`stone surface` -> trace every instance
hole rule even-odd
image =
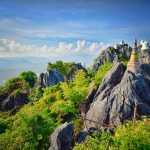
[[[71,80],[73,80],[75,74],[78,70],[82,70],[86,72],[88,71],[80,64],[82,63],[74,63],[72,64],[71,64],[67,72],[69,72],[65,75],[64,75],[59,71],[57,69],[53,69],[50,71],[45,72],[47,73],[41,73],[39,76],[39,83],[38,83],[40,87],[43,87],[52,86],[60,82]]]
[[[149,79],[145,78],[144,74],[135,74],[131,72],[127,71],[124,73],[125,70],[122,64],[116,64],[112,69],[106,76],[103,81],[96,93],[95,97],[92,104],[91,105],[89,110],[86,115],[86,119],[85,124],[87,129],[94,128],[99,128],[103,126],[110,127],[116,126],[117,125],[124,121],[129,119],[133,119],[134,117],[138,117],[142,115],[150,115],[150,88]],[[121,73],[119,68],[123,68],[121,69]]]
[[[131,54],[132,48],[128,46],[128,44],[123,43],[121,44],[116,45],[115,49],[114,47],[109,47],[101,52],[100,55],[96,58],[93,66],[93,70],[95,71],[99,70],[97,69],[106,62],[117,62],[119,61],[119,57],[117,56],[125,56],[123,57],[129,59],[129,58]]]
[[[77,136],[76,139],[76,143],[80,143],[84,142],[86,138],[89,134],[88,132],[84,131],[80,131]]]
[[[25,91],[21,91],[20,93],[14,96],[13,94],[8,95],[10,94],[8,94],[4,96],[5,95],[0,95],[0,110],[3,111],[7,111],[18,108],[19,107],[27,103],[28,103],[28,93]]]
[[[41,87],[53,86],[54,85],[60,82],[63,82],[64,81],[64,77],[63,76],[60,72],[55,69],[54,69],[50,71],[45,73],[41,73],[39,77],[39,83]]]
[[[55,129],[55,130],[50,137],[50,146],[49,150],[70,150],[72,149],[73,137],[73,125],[70,123],[64,123],[64,124]]]
[[[85,100],[81,103],[80,102],[79,109],[80,113],[83,118],[89,109],[90,107],[91,102],[92,103],[97,90],[97,86],[96,88],[93,83],[92,83],[88,94]]]

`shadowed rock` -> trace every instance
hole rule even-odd
[[[51,144],[49,150],[68,150],[72,149],[73,137],[73,125],[70,123],[66,123],[62,125],[55,129],[55,130],[52,134],[50,138],[50,142]]]
[[[54,85],[60,82],[63,82],[64,81],[64,77],[60,72],[55,69],[54,69],[50,71],[45,73],[41,73],[39,79],[39,83],[41,87],[53,86]]]
[[[1,95],[0,98],[1,103],[0,104],[0,110],[3,111],[7,111],[18,108],[19,107],[23,105],[28,103],[28,92],[26,91],[23,91],[19,92],[20,93],[14,95],[12,94],[8,95],[4,97]]]

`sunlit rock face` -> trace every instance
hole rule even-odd
[[[150,115],[150,86],[149,69],[146,68],[150,66],[141,66],[141,72],[137,73],[134,73],[124,69],[123,65],[119,63],[114,66],[108,74],[104,78],[102,83],[99,87],[95,95],[92,103],[87,113],[86,114],[85,126],[88,130],[92,128],[98,128],[106,126],[109,127],[116,126],[123,122],[127,120],[133,119],[135,117],[139,117],[143,115]]]

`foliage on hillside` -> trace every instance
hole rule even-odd
[[[108,133],[97,133],[91,136],[89,136],[85,142],[81,144],[76,145],[74,148],[74,150],[102,150],[106,149],[117,150],[148,150],[150,147],[150,140],[149,142],[150,136],[150,119],[142,119],[144,120],[133,122],[135,123],[131,122],[131,121],[117,128],[114,135],[112,135]]]
[[[100,67],[96,73],[94,78],[96,86],[97,85],[99,85],[102,81],[102,80],[108,71],[112,68],[113,64],[108,62],[107,62],[101,66]]]
[[[88,92],[90,81],[94,82],[97,87],[102,81],[107,72],[111,69],[112,65],[111,63],[106,63],[101,66],[97,72],[95,73],[91,70],[87,73],[82,70],[77,71],[74,78],[72,81],[67,81],[47,88],[43,88],[34,87],[37,78],[34,73],[28,72],[23,73],[18,77],[7,81],[5,85],[0,88],[0,95],[7,93],[11,93],[18,94],[18,89],[25,90],[30,90],[29,99],[29,103],[23,106],[19,111],[15,112],[6,112],[0,113],[0,150],[8,149],[13,150],[21,149],[25,150],[32,149],[48,149],[49,145],[49,140],[48,142],[49,135],[53,132],[56,127],[63,123],[67,121],[72,121],[75,126],[75,132],[78,133],[82,127],[83,123],[78,117],[79,113],[79,105],[85,98]],[[150,139],[150,130],[149,126],[150,120],[147,119],[142,121],[138,121],[134,123],[130,122],[126,124],[119,127],[116,131],[114,136],[104,133],[98,133],[89,137],[85,143],[76,146],[74,150],[98,150],[105,149],[108,144],[110,149],[124,150],[133,149],[140,150],[140,148],[144,150],[150,146],[148,139]],[[49,64],[48,69],[56,68],[60,71],[65,75],[68,73],[68,68],[69,70],[73,63],[64,63],[59,61],[54,64]]]
[[[8,95],[12,93],[13,92],[21,90],[25,90],[28,91],[29,89],[29,87],[33,87],[37,80],[37,78],[36,74],[31,71],[27,71],[29,72],[24,72],[22,73],[17,77],[7,80],[4,85],[0,86],[0,96],[3,95]]]
[[[68,63],[70,62],[66,63],[62,61],[57,61],[54,63],[48,63],[47,70],[50,71],[53,69],[57,69],[59,71],[64,75],[67,75],[72,68],[75,63]]]
[[[0,86],[0,96],[1,98],[5,98],[9,95],[13,96],[14,97],[18,96],[21,92],[26,91],[30,90],[29,89],[29,84],[24,80],[18,77],[14,78],[13,78],[7,81],[6,82],[4,85]]]
[[[32,95],[32,101],[26,105],[18,112],[14,115],[1,113],[0,126],[0,150],[5,149],[47,149],[49,145],[48,144],[48,138],[50,134],[51,134],[55,127],[68,120],[75,120],[79,112],[78,111],[78,107],[79,103],[83,100],[87,94],[89,82],[89,78],[87,76],[84,71],[80,70],[80,71],[76,73],[75,78],[73,81],[61,83],[56,85],[52,87],[47,87],[44,91],[43,95],[38,101],[37,98],[34,102],[34,96]]]
[[[37,77],[35,73],[31,71],[26,71],[28,72],[23,72],[19,75],[19,79],[20,78],[24,80],[28,83],[30,87],[34,87],[35,84],[37,80]]]

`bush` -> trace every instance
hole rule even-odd
[[[101,66],[100,67],[96,73],[95,78],[95,83],[97,86],[101,84],[102,80],[107,73],[112,67],[112,63],[106,62],[108,63],[106,63]]]
[[[115,134],[116,135],[111,135],[107,133],[103,132],[104,133],[97,133],[91,136],[89,136],[85,142],[81,144],[77,144],[74,148],[74,150],[102,150],[106,149],[115,150],[148,150],[150,147],[150,119],[145,119],[143,120],[134,122],[136,123],[131,122],[125,123],[127,124],[122,125],[116,129]]]
[[[32,149],[47,149],[49,145],[48,138],[50,134],[51,134],[55,127],[55,125],[54,121],[50,118],[49,114],[45,111],[37,112],[39,111],[34,112],[33,109],[31,114],[30,115],[29,110],[26,114],[24,109],[23,108],[21,111],[14,116],[12,122],[13,122],[11,126],[1,134],[0,135],[0,150],[7,149],[17,150],[21,149],[25,150]]]
[[[34,86],[37,80],[37,77],[35,73],[31,71],[26,71],[28,72],[22,72],[19,76],[19,77],[27,82],[31,88]]]
[[[29,96],[30,101],[33,101],[31,102],[39,100],[43,95],[43,89],[38,87],[34,87],[36,88],[33,88]]]

